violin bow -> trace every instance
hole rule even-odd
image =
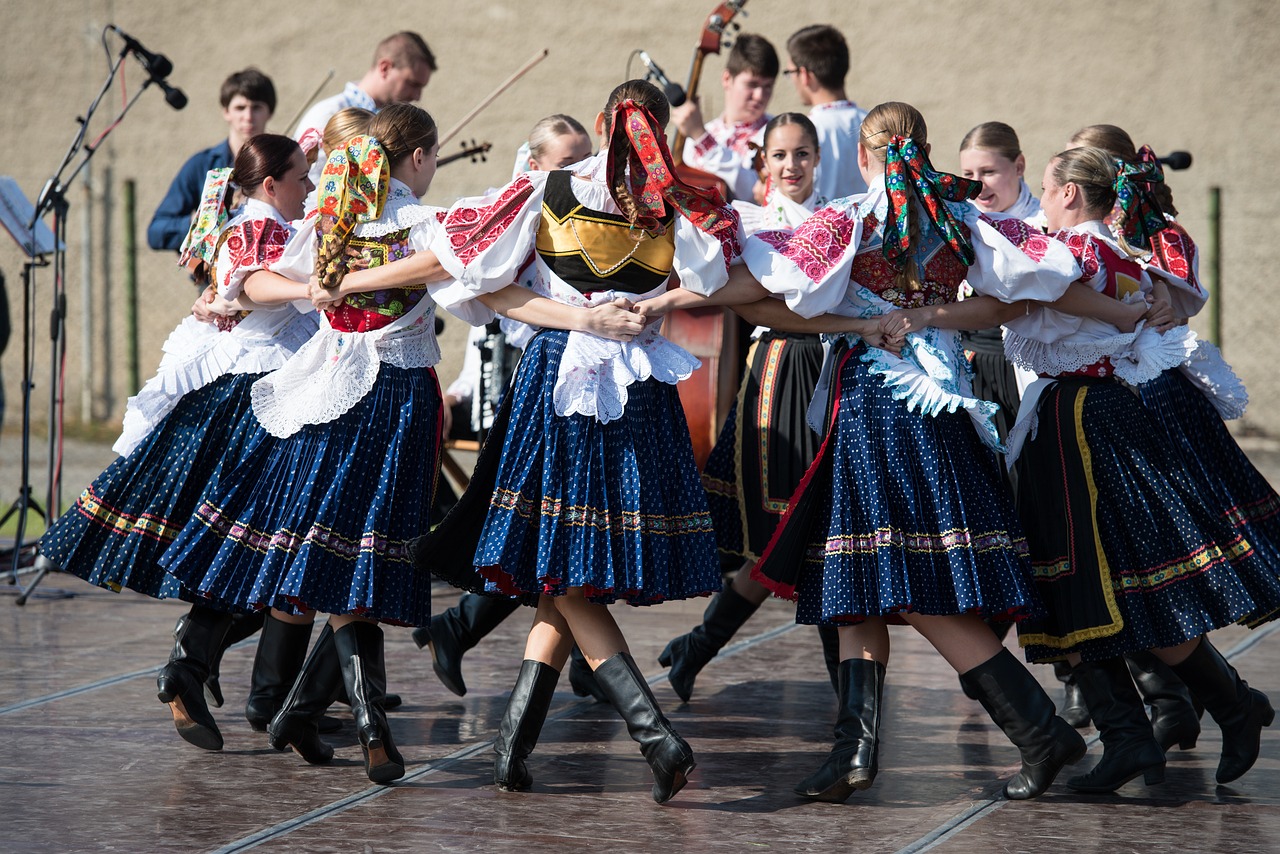
[[[307,110],[315,101],[323,90],[335,76],[335,69],[331,68],[326,76],[304,103],[298,112],[287,127],[285,134],[292,136],[296,126]],[[323,131],[323,127],[319,130]]]
[[[442,146],[448,142],[455,136],[477,115],[520,78],[540,62],[548,56],[549,49],[544,48],[538,52],[520,68],[505,80],[468,113],[453,127],[439,139],[439,144]]]

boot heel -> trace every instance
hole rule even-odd
[[[1144,783],[1148,786],[1162,784],[1165,779],[1165,767],[1162,765],[1156,767],[1150,768],[1143,772]]]
[[[1262,727],[1270,727],[1274,721],[1276,714],[1274,708],[1269,705],[1262,719]]]
[[[672,642],[668,642],[664,649],[658,657],[658,661],[661,666],[669,668],[672,663],[672,652],[671,650]]]
[[[1179,749],[1184,751],[1194,749],[1197,743],[1197,738],[1192,738],[1183,740],[1178,743]]]

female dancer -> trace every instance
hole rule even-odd
[[[997,322],[1011,310],[989,297],[955,302],[961,280],[1001,300],[1058,298],[1079,272],[1069,255],[1017,220],[990,221],[964,201],[979,192],[975,183],[933,171],[927,160],[927,131],[923,117],[910,105],[889,102],[871,110],[860,129],[859,165],[871,189],[865,196],[833,202],[788,235],[762,234],[748,239],[743,258],[762,284],[804,317],[832,311],[870,318],[888,314],[881,327],[890,335],[912,330],[896,307],[919,307],[923,319],[897,356],[856,339],[844,341],[832,358],[830,431],[753,576],[778,594],[799,599],[798,622],[840,625],[839,708],[835,745],[823,766],[795,789],[803,797],[840,803],[876,776],[882,692],[889,652],[888,621],[904,620],[936,647],[1023,755],[1022,769],[1004,788],[1009,799],[1033,798],[1046,790],[1062,767],[1084,755],[1083,740],[1057,716],[1047,695],[981,620],[986,617],[1021,620],[1038,610],[1022,538],[989,445],[996,443],[993,404],[973,399],[952,328]]]
[[[317,610],[328,613],[370,780],[384,784],[404,775],[403,761],[392,740],[382,704],[386,683],[380,620],[413,625],[427,621],[430,583],[415,570],[406,553],[409,539],[423,532],[439,462],[440,395],[432,366],[440,358],[432,321],[434,305],[422,287],[356,293],[344,279],[347,267],[376,266],[425,249],[438,223],[436,211],[417,202],[436,173],[436,125],[424,110],[401,103],[382,110],[369,124],[370,137],[357,137],[330,154],[321,185],[316,249],[312,240],[297,240],[272,268],[303,279],[313,270],[330,299],[320,330],[284,367],[254,384],[253,407],[261,432],[277,438],[256,447],[212,490],[162,560],[167,569],[195,592],[244,607],[271,607],[278,620],[308,622]],[[332,751],[309,729],[294,744],[304,756],[321,762]]]
[[[123,454],[85,490],[72,508],[42,538],[40,552],[66,570],[100,586],[116,590],[126,587],[146,595],[194,597],[169,582],[157,561],[224,470],[232,467],[253,441],[254,423],[250,413],[250,386],[266,372],[279,367],[316,329],[314,313],[300,314],[288,300],[306,298],[306,286],[296,286],[255,294],[254,311],[220,319],[218,327],[187,318],[168,339],[159,372],[129,403],[124,432],[116,446]],[[293,139],[264,133],[245,142],[229,175],[216,175],[204,194],[210,202],[197,219],[203,229],[193,242],[192,254],[203,251],[219,295],[224,299],[239,300],[246,275],[280,256],[311,188],[304,154]],[[158,677],[159,699],[169,705],[180,737],[209,751],[222,749],[223,739],[205,701],[203,688],[233,619],[229,609],[199,599],[180,623],[172,656]],[[219,232],[218,211],[232,183],[247,197],[242,211]]]
[[[454,580],[488,592],[537,596],[536,615],[495,746],[494,783],[504,791],[526,790],[533,782],[524,762],[534,747],[572,641],[578,643],[606,696],[622,716],[654,774],[653,798],[661,804],[680,791],[695,763],[692,751],[663,715],[606,604],[620,600],[638,605],[711,593],[720,586],[714,538],[674,383],[692,372],[694,359],[649,328],[630,306],[663,291],[673,270],[687,287],[709,292],[724,286],[737,251],[738,217],[720,201],[677,181],[662,134],[670,108],[658,88],[634,79],[616,88],[594,123],[604,150],[572,171],[529,172],[492,197],[461,200],[451,211],[433,248],[458,281],[432,292],[441,303],[456,310],[475,302],[543,329],[529,344],[504,410],[488,438],[467,494],[419,550],[437,570],[451,547],[472,578]],[[529,287],[510,284],[532,255],[536,272]],[[484,528],[461,536],[473,501]]]
[[[761,326],[755,330],[747,375],[702,476],[721,556],[743,561],[730,584],[712,599],[699,626],[669,642],[659,657],[659,664],[670,669],[667,678],[681,700],[689,701],[696,677],[768,597],[768,589],[750,577],[750,570],[767,545],[792,493],[815,455],[820,440],[806,419],[809,403],[821,369],[824,348],[817,332],[785,331]],[[762,144],[768,187],[763,207],[735,200],[746,233],[795,228],[827,201],[816,196],[813,176],[821,158],[816,129],[808,118],[798,113],[782,113],[767,123]],[[834,686],[838,656],[834,629],[819,627]],[[797,317],[782,319],[783,329],[797,329]]]
[[[456,605],[431,617],[429,625],[415,629],[412,635],[419,648],[429,645],[434,672],[449,691],[463,697],[467,690],[461,669],[463,655],[519,608],[520,600],[464,593]],[[513,179],[529,171],[548,172],[566,167],[591,157],[592,144],[587,132],[577,120],[567,115],[556,114],[541,119],[530,132],[528,140],[520,149]],[[570,666],[570,678],[573,691],[580,696],[595,695],[602,701],[588,667],[575,647]]]
[[[1266,696],[1246,685],[1207,640],[1205,633],[1231,622],[1268,619],[1280,605],[1280,579],[1226,515],[1197,490],[1197,481],[1136,398],[1115,377],[1138,383],[1185,359],[1190,338],[1185,332],[1163,336],[1115,335],[1116,329],[1082,319],[1074,331],[1046,346],[1045,329],[1063,329],[1060,320],[1041,309],[1009,321],[1006,345],[1012,359],[1046,377],[1028,389],[1023,413],[1011,439],[1011,453],[1027,438],[1017,463],[1025,478],[1020,507],[1048,616],[1020,625],[1020,638],[1030,660],[1069,659],[1105,748],[1102,758],[1092,771],[1068,781],[1068,786],[1084,792],[1109,792],[1142,774],[1149,785],[1162,781],[1165,759],[1121,655],[1149,648],[1181,678],[1224,727],[1224,747],[1217,780],[1224,783],[1243,775],[1257,758],[1261,731],[1275,716]],[[1122,252],[1101,220],[1112,210],[1117,190],[1131,192],[1128,175],[1105,150],[1083,147],[1059,153],[1044,171],[1042,205],[1054,238],[1072,251],[1084,273],[1081,281],[1116,302],[1118,310],[1144,311],[1140,293],[1149,286],[1145,271]]]

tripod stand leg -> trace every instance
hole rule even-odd
[[[24,605],[32,592],[40,583],[48,572],[52,570],[59,570],[58,566],[42,555],[36,557],[35,566],[38,571],[34,578],[15,600],[15,605],[20,606]]]

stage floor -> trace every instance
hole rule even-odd
[[[803,802],[790,789],[820,763],[829,745],[835,706],[814,629],[794,626],[789,605],[771,600],[699,679],[693,701],[681,706],[655,660],[665,641],[699,621],[703,601],[615,609],[641,666],[675,725],[694,747],[700,763],[688,787],[666,806],[651,803],[649,770],[613,709],[574,697],[563,679],[530,767],[536,782],[528,794],[499,794],[491,784],[491,743],[517,670],[529,612],[519,612],[466,657],[467,697],[457,698],[440,685],[406,629],[387,629],[389,685],[406,703],[391,714],[392,729],[409,765],[406,777],[391,788],[368,784],[348,714],[329,767],[310,767],[293,754],[275,752],[241,717],[255,640],[229,650],[221,669],[227,704],[216,712],[226,740],[225,750],[211,754],[181,742],[155,692],[154,673],[167,655],[179,605],[101,591],[66,575],[55,575],[21,608],[0,596],[0,799],[0,851],[522,851],[710,851],[1015,852],[1156,851],[1273,852],[1280,849],[1280,726],[1265,732],[1261,759],[1251,773],[1228,788],[1213,783],[1221,737],[1210,723],[1195,750],[1172,752],[1164,785],[1129,784],[1114,796],[1081,797],[1058,785],[1038,801],[1014,803],[1001,799],[1000,787],[1017,765],[1017,753],[975,703],[964,698],[948,666],[911,630],[897,628],[887,686],[880,774],[872,788],[840,806]],[[1273,625],[1252,633],[1231,627],[1214,639],[1254,686],[1280,698],[1280,641]],[[435,607],[448,607],[457,595],[440,587]],[[1058,698],[1049,667],[1033,670]],[[1089,729],[1090,753],[1082,770],[1101,750]]]

